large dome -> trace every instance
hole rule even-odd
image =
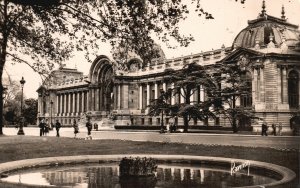
[[[233,43],[234,47],[253,48],[258,44],[262,48],[267,46],[270,42],[271,39],[275,46],[275,47],[279,47],[285,41],[286,45],[292,49],[298,49],[300,45],[300,32],[297,25],[294,25],[287,22],[284,16],[281,18],[277,18],[264,13],[259,15],[258,19],[248,21],[248,26],[239,33],[235,39]]]

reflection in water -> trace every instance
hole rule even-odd
[[[23,183],[42,185],[53,185],[61,187],[100,188],[125,188],[140,187],[147,188],[162,187],[171,188],[175,187],[179,188],[196,187],[202,187],[225,188],[233,186],[258,185],[272,182],[277,180],[268,177],[264,177],[257,175],[253,175],[247,176],[246,172],[237,173],[231,176],[230,173],[230,169],[227,170],[215,168],[188,166],[182,166],[160,165],[158,168],[156,177],[131,178],[121,179],[119,177],[119,168],[115,163],[110,165],[90,165],[71,167],[69,166],[45,169],[36,169],[32,172],[22,173],[20,181]],[[19,175],[17,174],[1,180],[12,182],[19,182]],[[27,181],[30,177],[31,181]],[[34,178],[35,182],[31,182]]]

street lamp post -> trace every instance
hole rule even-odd
[[[52,118],[52,108],[53,102],[51,99],[50,104],[50,128],[52,129],[53,128],[52,125],[53,125]]]
[[[23,112],[23,89],[25,82],[24,78],[22,76],[22,80],[21,78],[20,82],[22,90],[21,95],[21,122],[19,130],[17,134],[18,135],[23,135],[25,134],[23,128],[24,121]]]
[[[164,106],[163,106],[159,109],[161,109],[161,124],[160,133],[165,133],[164,126],[164,110],[168,109]],[[161,104],[164,105],[165,105],[166,101],[167,103],[165,96],[165,92],[162,88],[161,91],[161,98],[162,96],[161,101],[162,99]]]
[[[160,133],[165,133],[164,128],[164,108],[161,108],[161,128]]]

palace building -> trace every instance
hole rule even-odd
[[[194,62],[204,66],[222,62],[231,62],[238,61],[243,57],[248,57],[244,63],[247,70],[246,78],[250,84],[251,94],[240,98],[238,104],[248,108],[254,112],[256,116],[261,118],[270,123],[282,123],[284,132],[292,131],[290,126],[295,113],[299,112],[300,72],[300,31],[297,25],[287,22],[283,7],[280,19],[267,14],[264,7],[257,18],[248,21],[248,26],[238,33],[231,47],[223,47],[219,49],[171,59],[165,59],[161,50],[161,57],[144,66],[140,58],[134,55],[121,66],[117,66],[116,60],[100,54],[92,63],[88,76],[77,70],[62,67],[52,72],[52,76],[37,91],[39,95],[38,102],[38,118],[58,119],[64,125],[71,125],[74,119],[83,121],[86,115],[91,116],[93,122],[97,122],[101,126],[113,127],[114,125],[135,126],[159,126],[161,122],[161,117],[149,116],[147,107],[152,99],[156,99],[160,94],[161,89],[166,90],[173,87],[172,83],[163,82],[164,70],[168,68],[179,70],[186,64]],[[216,120],[210,119],[206,122],[198,121],[190,122],[190,127],[194,125],[223,126],[231,126],[225,119],[220,118]],[[197,92],[193,94],[191,101],[195,103],[205,100],[205,90],[200,86]],[[238,123],[256,128],[257,122],[242,120]],[[171,104],[181,103],[183,100],[181,96],[173,96],[170,101]],[[176,123],[183,126],[183,121],[179,118]],[[170,117],[166,116],[163,122],[168,123]],[[110,120],[109,116],[113,116],[115,120]]]

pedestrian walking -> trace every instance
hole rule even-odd
[[[272,133],[275,137],[276,135],[276,124],[274,122],[272,125]]]
[[[263,122],[262,125],[262,130],[261,135],[264,136],[269,136],[267,134],[268,126],[266,122]]]
[[[94,130],[98,131],[98,124],[96,123],[94,123]]]
[[[282,123],[279,123],[278,126],[278,135],[281,136],[282,136]]]
[[[47,136],[48,135],[50,126],[47,119],[46,120],[44,128],[44,135]]]
[[[91,132],[92,128],[92,124],[90,118],[88,118],[87,121],[86,125],[88,133],[86,139],[91,139],[92,140]]]
[[[42,119],[39,124],[40,132],[40,136],[43,136],[44,135],[44,131],[45,125],[44,119]]]
[[[166,127],[167,132],[171,132],[170,129],[170,123],[168,123],[167,122]]]
[[[79,133],[79,128],[77,123],[75,119],[73,123],[74,133],[74,138],[76,138],[78,133]]]
[[[60,124],[59,120],[56,120],[55,129],[56,127],[56,134],[57,132],[56,136],[59,137],[60,137],[59,131],[61,127],[61,122]]]

